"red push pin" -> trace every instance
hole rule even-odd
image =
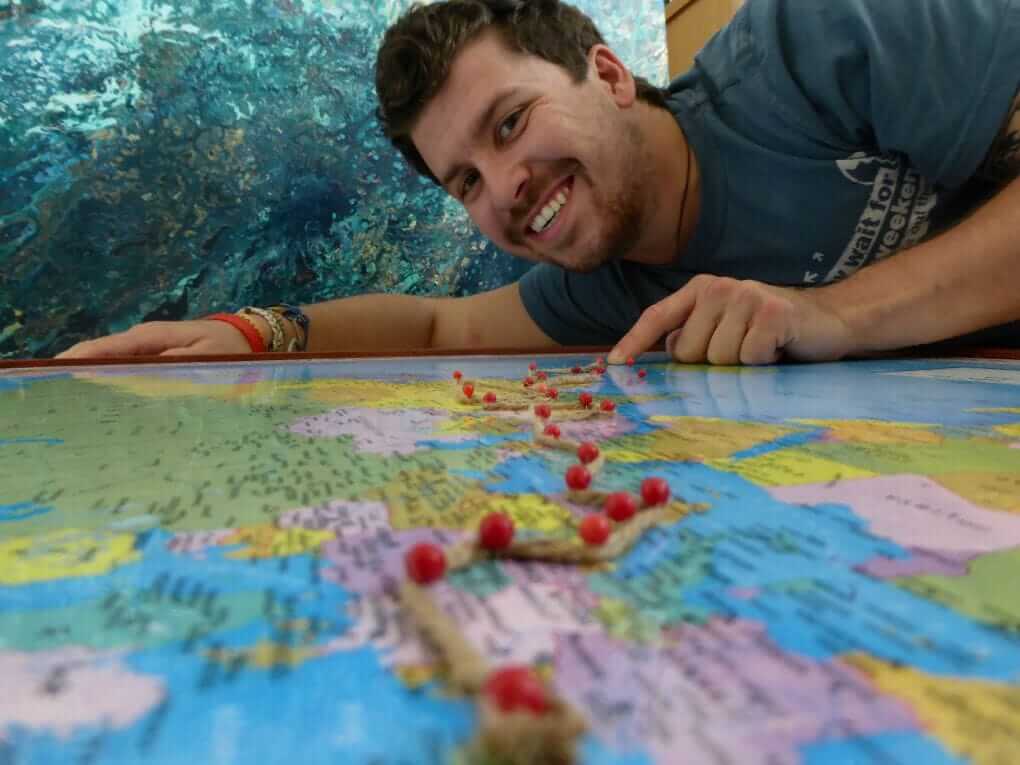
[[[547,404],[537,404],[534,408],[535,415],[543,419],[548,419],[551,415],[552,411],[550,406]]]
[[[529,376],[523,379],[523,383],[524,387],[531,387],[535,382],[534,377]]]
[[[604,367],[599,366],[594,369],[594,372],[599,375],[604,375],[606,371],[606,368]]]
[[[605,366],[605,362],[604,358],[600,356],[596,359],[595,364],[596,367],[603,367]]]
[[[626,492],[616,492],[609,495],[606,499],[604,506],[604,511],[608,517],[617,522],[623,522],[629,519],[635,515],[637,511],[637,505],[632,495]]]
[[[579,403],[581,407],[587,409],[591,407],[593,401],[593,397],[591,393],[587,392],[583,392],[578,396]]]
[[[582,442],[577,449],[577,455],[579,460],[585,464],[589,464],[595,461],[599,455],[599,450],[596,444],[590,442]]]
[[[534,362],[534,361],[530,363],[528,368],[533,372],[533,371],[537,370],[538,366],[536,362]]]
[[[643,500],[647,506],[652,506],[664,504],[669,500],[670,494],[670,489],[666,480],[659,477],[649,477],[644,480],[641,485],[641,495]]]
[[[645,378],[647,375],[647,370],[645,369],[642,369],[638,370],[637,375],[640,378]]]
[[[575,366],[571,368],[571,373],[574,374],[579,374],[582,372],[582,368],[579,366]]]
[[[468,399],[472,398],[474,393],[475,387],[472,383],[465,383],[462,388],[464,394]]]
[[[541,380],[539,381],[544,381],[548,379],[548,374],[543,371],[538,371],[535,375],[536,379]]]
[[[544,435],[557,439],[561,437],[561,429],[555,424],[551,423],[545,426]]]
[[[579,526],[579,533],[581,537],[588,545],[595,546],[601,546],[609,539],[611,532],[611,525],[608,519],[604,516],[600,514],[589,514],[581,522]]]
[[[495,393],[490,391],[486,393],[483,397],[483,403],[489,405],[497,403],[497,397]]]
[[[462,372],[458,370],[457,370],[453,372],[452,376],[456,381],[460,381],[462,378]]]
[[[479,527],[479,543],[485,549],[492,551],[504,550],[509,547],[513,539],[515,529],[513,521],[506,513],[493,512],[486,515],[482,520]]]
[[[405,555],[405,563],[407,574],[414,582],[424,585],[430,584],[442,578],[446,569],[446,560],[444,552],[438,545],[427,542],[420,542],[411,547]]]
[[[544,715],[549,709],[549,702],[545,688],[538,676],[529,667],[519,666],[509,666],[493,671],[487,678],[484,685],[484,692],[493,705],[503,713],[527,712],[536,716]]]
[[[565,481],[568,488],[575,491],[582,491],[586,489],[590,486],[592,478],[590,471],[583,465],[577,464],[568,468],[565,474]]]
[[[600,407],[601,411],[606,412],[611,412],[615,411],[616,405],[612,400],[607,399],[600,402]]]
[[[558,389],[550,387],[545,392],[546,396],[551,399],[558,399]]]
[[[629,366],[634,366],[635,362],[635,358],[631,356],[626,359],[626,364]]]

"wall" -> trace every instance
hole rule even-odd
[[[695,55],[709,38],[729,21],[743,0],[673,0],[666,5],[667,38],[669,53],[668,59],[670,76],[674,77],[684,72],[692,65]]]
[[[377,40],[408,0],[0,0],[0,357],[48,356],[81,339],[124,329],[140,320],[188,318],[251,303],[302,302],[375,291],[450,296],[498,286],[520,275],[523,266],[487,246],[458,209],[432,186],[413,175],[381,136],[373,116],[372,67]],[[575,0],[596,18],[605,36],[638,73],[664,85],[666,53],[660,0],[628,0],[628,14],[619,14],[619,0]]]

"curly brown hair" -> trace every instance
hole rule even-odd
[[[511,50],[536,56],[564,68],[578,84],[587,76],[587,54],[593,46],[605,42],[593,21],[577,8],[559,0],[446,0],[428,5],[415,3],[386,31],[376,59],[375,78],[379,104],[377,115],[388,138],[418,172],[439,184],[411,140],[410,132],[427,104],[438,92],[446,81],[454,58],[465,45],[490,28],[498,30]],[[647,103],[666,109],[663,90],[636,76],[637,97]]]

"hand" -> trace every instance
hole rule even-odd
[[[195,320],[174,322],[150,322],[137,325],[124,332],[82,342],[57,355],[56,359],[73,359],[146,355],[175,356],[179,355],[234,354],[251,353],[251,348],[242,333],[228,324],[218,321]]]
[[[805,290],[777,287],[750,280],[744,281],[702,274],[695,277],[676,293],[649,307],[608,356],[610,363],[620,363],[649,349],[665,334],[667,352],[677,361],[687,363],[736,364],[757,365],[774,363],[783,356],[804,361],[838,360],[852,349],[852,339],[846,323],[817,297],[825,289]]]

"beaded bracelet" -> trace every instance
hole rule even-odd
[[[262,319],[269,325],[271,332],[271,339],[268,347],[269,352],[280,352],[284,350],[285,334],[284,328],[280,317],[275,312],[265,309],[252,306],[248,306],[240,309],[237,314],[243,317],[250,316],[257,316]]]
[[[266,348],[264,338],[253,323],[246,318],[240,315],[224,313],[219,313],[207,316],[206,315],[205,320],[218,321],[229,324],[242,333],[248,343],[250,350],[254,353],[266,353]]]
[[[292,322],[299,331],[295,332],[295,338],[288,350],[304,351],[307,349],[310,329],[310,319],[299,307],[287,304],[278,304],[270,307],[269,310]]]

